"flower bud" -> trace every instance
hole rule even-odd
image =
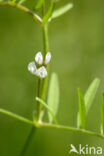
[[[35,60],[37,64],[42,65],[43,63],[43,57],[41,52],[38,52],[35,57]]]
[[[46,65],[50,62],[51,58],[51,53],[49,51],[46,55],[45,59],[45,63]]]

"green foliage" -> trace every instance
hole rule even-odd
[[[52,13],[51,19],[57,18],[58,17],[64,14],[69,11],[69,10],[73,8],[73,4],[71,3],[68,4],[56,10]]]
[[[51,77],[50,84],[49,84],[48,99],[48,103],[47,101],[49,108],[51,108],[55,116],[57,114],[59,103],[59,87],[58,78],[56,73],[53,73]],[[50,113],[48,113],[49,117],[49,122],[52,122],[53,118],[52,120],[52,116],[50,116]]]
[[[43,24],[47,23],[49,18],[51,17],[54,7],[55,4],[54,1],[51,1],[50,7],[49,8],[47,12],[43,18]]]
[[[57,121],[52,110],[51,109],[43,100],[38,97],[36,97],[36,101],[40,102],[48,111],[55,123],[57,124]]]
[[[101,132],[104,136],[104,92],[102,96],[101,109]]]
[[[86,110],[86,115],[87,115],[93,101],[95,97],[98,87],[100,83],[100,80],[96,78],[91,84],[88,89],[84,97],[85,104]],[[79,112],[77,118],[77,127],[80,127],[81,123],[80,122]]]
[[[37,10],[41,8],[45,0],[38,0],[37,5],[36,3],[35,9]]]
[[[99,79],[95,79],[90,86],[87,91],[84,97],[80,89],[78,89],[79,107],[78,119],[78,123],[79,127],[83,128],[82,130],[80,129],[67,126],[59,125],[54,125],[57,124],[56,116],[59,104],[59,87],[57,75],[54,72],[51,77],[49,88],[47,104],[43,101],[45,101],[45,96],[47,97],[46,92],[47,94],[47,82],[48,78],[47,78],[43,80],[42,78],[42,83],[38,84],[39,93],[39,97],[36,98],[40,105],[40,110],[38,114],[36,110],[36,115],[40,115],[39,117],[42,115],[44,110],[41,109],[41,106],[43,106],[47,109],[50,123],[43,122],[42,119],[37,121],[36,118],[34,119],[36,122],[30,120],[15,114],[15,113],[10,112],[3,109],[0,109],[0,113],[3,114],[7,115],[11,117],[19,120],[26,123],[38,128],[41,127],[47,127],[54,128],[76,132],[80,132],[86,134],[97,136],[104,139],[104,135],[102,135],[98,133],[85,130],[86,126],[86,115],[87,115],[96,94],[97,89],[99,85]],[[66,5],[62,7],[57,10],[53,11],[56,0],[52,1],[53,0],[50,0],[50,5],[47,12],[46,13],[42,20],[40,16],[37,15],[34,11],[30,9],[32,6],[29,8],[25,7],[21,5],[16,5],[15,2],[19,3],[20,4],[24,3],[27,0],[10,0],[8,1],[4,1],[6,3],[0,3],[1,6],[9,6],[17,8],[30,15],[33,19],[39,23],[42,28],[43,32],[43,39],[44,55],[46,54],[49,49],[48,48],[48,22],[52,19],[56,18],[64,14],[70,10],[73,6],[73,4],[71,3]],[[102,125],[101,123],[102,130],[102,134],[104,134],[104,95],[103,93],[102,100],[101,113]],[[45,0],[38,0],[38,1],[35,8],[39,10],[42,6]],[[51,124],[52,122],[53,120],[55,124]],[[27,146],[29,145],[28,141],[26,144]],[[24,151],[28,148],[26,148],[22,150]],[[2,1],[4,0],[0,0],[0,2],[4,2]],[[46,10],[47,6],[44,6]],[[8,87],[10,92],[10,88],[12,87]],[[38,98],[40,97],[44,98],[42,99]],[[31,139],[26,139],[29,140],[31,141]],[[64,41],[65,37],[63,40]],[[30,91],[29,89],[29,91],[28,94]],[[44,97],[43,95],[44,93]]]
[[[20,0],[19,3],[19,4],[23,4],[26,0]]]
[[[12,0],[9,2],[14,3],[16,2],[16,0]]]
[[[86,93],[85,94],[84,98],[85,100],[86,110],[87,114],[88,112],[95,97],[98,87],[99,87],[100,81],[97,77],[91,84],[88,89]]]
[[[83,95],[80,89],[78,89],[79,105],[79,112],[80,118],[81,128],[85,129],[86,127],[86,112],[84,99]]]

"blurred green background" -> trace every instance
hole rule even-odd
[[[78,109],[78,105],[77,88],[80,87],[84,93],[93,79],[97,77],[101,79],[101,83],[96,97],[87,118],[87,129],[99,132],[100,130],[100,125],[101,121],[100,116],[101,94],[104,90],[104,0],[73,0],[74,8],[70,12],[59,18],[51,22],[49,26],[49,30],[50,50],[52,54],[51,70],[58,73],[60,84],[60,106],[57,117],[60,124],[74,126],[76,126],[76,120]],[[37,79],[27,71],[27,66],[29,62],[33,60],[36,52],[43,49],[42,42],[42,32],[41,27],[37,23],[33,21],[31,17],[24,13],[14,8],[0,7],[0,107],[21,115],[32,120],[32,112],[36,105],[35,98],[37,90]],[[42,129],[37,130],[28,151],[27,156],[58,156],[56,155],[65,156],[69,156],[69,145],[73,144],[78,148],[78,144],[94,146],[101,146],[104,148],[103,140],[90,136],[66,131],[42,128]],[[20,153],[32,127],[9,117],[0,114],[0,156],[19,156]],[[68,0],[60,0],[57,5],[58,8],[70,1]],[[25,4],[29,5],[35,1],[31,0]]]

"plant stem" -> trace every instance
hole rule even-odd
[[[32,127],[31,131],[30,132],[29,136],[28,136],[23,148],[20,154],[20,156],[25,156],[25,155],[27,152],[29,146],[35,133],[36,127]],[[38,92],[37,94],[40,98],[41,90],[41,79],[39,79],[38,82]],[[37,102],[37,114],[40,114],[40,111],[39,102]],[[37,121],[39,117],[40,116],[37,116]],[[33,122],[35,124],[36,124],[34,120]]]
[[[40,102],[48,111],[49,113],[50,111],[50,114],[52,117],[55,124],[59,124],[58,123],[55,116],[53,112],[50,108],[51,107],[47,107],[49,106],[42,100],[38,97],[36,97],[36,101]]]
[[[90,135],[93,136],[94,136],[104,139],[104,135],[102,135],[102,134],[91,131],[83,129],[76,128],[67,126],[60,125],[50,124],[46,123],[42,123],[38,125],[41,127],[53,128],[57,129],[70,131],[75,132],[77,132]]]
[[[0,6],[10,6],[18,9],[32,16],[34,20],[41,24],[42,23],[42,19],[35,13],[29,9],[20,4],[8,2],[0,2]]]
[[[20,156],[25,156],[26,153],[31,142],[36,130],[37,125],[36,122],[38,121],[34,122],[36,121],[33,121],[34,125],[36,124],[36,127],[32,127],[32,128],[28,137],[27,138],[27,139],[21,152]],[[38,79],[38,92],[37,94],[40,98],[41,90],[41,79]],[[40,109],[40,105],[39,104],[41,103],[37,102],[37,115],[39,115],[41,110]],[[39,116],[37,116],[37,120],[38,120]]]
[[[43,24],[42,26],[43,38],[43,46],[44,50],[43,55],[45,59],[46,53],[47,53],[49,49],[48,36],[48,22],[47,24]],[[48,75],[46,78],[42,80],[42,82],[41,95],[37,97],[39,97],[44,101],[45,101],[47,89],[48,81]],[[39,109],[37,116],[38,114],[38,122],[40,119],[40,115],[42,107],[40,102],[39,104],[38,102],[38,111]],[[44,7],[46,6],[43,6],[42,11],[42,12],[43,17],[45,12]],[[49,66],[47,66],[47,71],[48,73]]]
[[[41,79],[38,80],[38,97],[39,97],[43,100],[45,100],[47,88],[48,80],[47,76],[43,81],[43,83]],[[47,26],[46,24],[42,26],[43,34],[43,38],[44,52],[44,58],[45,56],[48,51],[48,24]],[[20,156],[24,156],[31,141],[32,137],[30,136],[33,136],[34,132],[32,129],[28,138],[24,147]],[[37,107],[37,119],[39,122],[41,113],[42,106],[40,102],[38,102]]]
[[[42,28],[43,32],[43,38],[44,52],[44,59],[46,55],[49,50],[49,46],[48,37],[48,24],[45,24],[45,26],[44,24]],[[48,81],[48,75],[43,81],[43,86],[42,90],[41,99],[45,101],[47,89]],[[49,64],[47,67],[47,72],[49,76]]]
[[[38,97],[39,97],[43,100],[45,100],[47,90],[48,78],[46,77],[43,81],[43,83],[41,79],[38,80]],[[43,55],[45,59],[45,56],[48,51],[48,24],[44,24],[46,25],[42,25],[43,35],[43,40],[44,52]],[[27,140],[22,152],[20,156],[24,156],[30,143],[32,139],[32,137],[34,133],[34,132],[35,131],[31,130],[30,134]],[[40,102],[38,102],[37,105],[37,122],[39,122],[40,121],[41,113],[42,106]],[[43,12],[44,14],[44,10],[42,10]]]
[[[48,36],[48,24],[49,23],[45,24],[42,26],[43,34],[43,39],[44,53],[43,52],[44,58],[49,49]]]
[[[37,121],[41,120],[40,119],[41,108],[40,103],[41,102],[37,101]],[[38,82],[38,97],[42,96],[41,95],[42,83],[42,81],[39,77]]]
[[[13,118],[15,118],[21,121],[34,126],[34,127],[32,127],[30,134],[27,140],[29,142],[25,144],[24,148],[22,151],[22,154],[23,154],[23,150],[25,153],[25,150],[24,149],[27,149],[28,146],[31,139],[32,139],[32,135],[33,136],[35,131],[33,131],[37,128],[35,127],[39,128],[45,127],[49,128],[53,128],[61,130],[65,130],[69,131],[82,133],[94,136],[99,137],[103,139],[104,139],[104,135],[103,135],[99,133],[93,132],[88,130],[76,128],[74,127],[65,126],[61,125],[57,125],[45,123],[40,123],[42,124],[38,123],[34,123],[34,122],[29,120],[25,118],[15,114],[11,112],[7,111],[3,109],[0,109],[0,113],[5,114],[3,115],[7,115]],[[24,156],[22,155],[20,155],[22,156]]]
[[[33,121],[30,120],[23,117],[21,117],[21,116],[6,110],[2,109],[0,109],[0,113],[11,117],[21,121],[28,124],[33,125],[34,125]]]
[[[22,150],[21,154],[19,155],[21,156],[25,156],[28,150],[28,148],[32,139],[33,139],[36,129],[36,127],[32,127],[31,132],[30,130],[29,136],[28,136],[23,149]]]

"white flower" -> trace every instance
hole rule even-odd
[[[51,58],[51,53],[49,51],[46,55],[45,59],[45,63],[46,65],[50,62]]]
[[[46,65],[50,62],[51,58],[51,54],[52,53],[48,52],[45,57],[45,61],[43,61],[43,57],[41,52],[38,52],[35,57],[35,58],[36,63],[40,65],[41,67],[37,69],[35,63],[35,62],[30,62],[28,66],[28,70],[31,71],[29,72],[41,78],[45,78],[47,75],[47,71],[44,65],[45,64]],[[43,67],[42,65],[43,63]]]
[[[51,54],[52,53],[48,52],[45,57],[45,61],[43,61],[43,57],[41,52],[38,52],[35,57],[35,60],[37,64],[41,65],[45,63],[46,66],[50,61],[51,59]]]
[[[28,66],[28,70],[33,74],[35,74],[37,70],[37,69],[34,62],[30,62]]]
[[[37,64],[42,65],[43,63],[43,57],[41,52],[38,52],[35,57],[35,60]]]
[[[37,75],[38,76],[41,78],[45,78],[47,75],[47,71],[45,67],[43,66],[39,68],[39,70],[38,68],[36,73]]]

